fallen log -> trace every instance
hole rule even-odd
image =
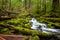
[[[28,29],[24,28],[16,28],[13,26],[4,24],[0,24],[1,27],[8,28],[9,30],[13,30],[15,31],[11,33],[18,34],[29,35],[36,35],[44,37],[54,37],[56,35],[54,34],[48,34],[35,30]]]
[[[0,40],[23,40],[24,38],[24,36],[20,35],[8,35],[0,34]]]
[[[21,12],[17,12],[10,10],[6,10],[0,9],[3,13],[14,14],[19,14]]]
[[[0,40],[6,40],[2,37],[0,37]]]
[[[17,12],[9,10],[6,10],[4,11],[10,14],[19,14],[21,12]]]
[[[5,24],[0,24],[0,26],[4,28],[8,28],[9,30],[13,30],[13,32],[11,33],[16,34],[20,31],[18,29],[11,25]]]
[[[10,20],[11,18],[12,17],[5,16],[1,16],[0,19],[0,21],[6,20]]]
[[[5,27],[3,28],[8,28],[10,30],[16,30],[16,28],[12,27],[14,26],[4,24],[0,24],[0,26]]]

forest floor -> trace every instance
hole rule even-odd
[[[22,36],[26,35],[27,36],[26,40],[32,39],[33,40],[39,40],[37,39],[46,40],[60,40],[58,39],[57,38],[58,37],[54,37],[55,35],[54,33],[54,36],[53,36],[40,32],[36,30],[31,30],[31,24],[27,24],[29,23],[29,19],[30,21],[32,17],[33,19],[33,17],[37,19],[37,21],[43,23],[48,24],[46,25],[50,28],[59,28],[60,30],[60,18],[49,17],[45,15],[43,16],[39,16],[41,15],[35,14],[35,15],[31,13],[31,14],[26,13],[22,13],[20,14],[15,18],[14,18],[7,20],[2,20],[1,19],[0,24],[4,24],[5,26],[4,27],[0,26],[0,31],[1,29],[0,33],[4,33],[3,34],[5,33],[6,34],[15,33],[16,36],[16,34],[20,35],[24,35]],[[16,29],[12,30],[9,30],[8,27],[11,28],[11,26],[13,26],[12,29],[15,28],[19,30],[14,30]],[[10,26],[7,26],[7,28],[3,28],[6,27],[7,24]],[[31,35],[34,34],[36,35]],[[15,34],[13,34],[13,35],[14,35]],[[55,38],[56,38],[56,39],[55,39]]]

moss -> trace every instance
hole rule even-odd
[[[30,19],[32,18],[28,17],[26,18],[28,19],[24,18],[17,18],[15,19],[7,20],[4,22],[3,23],[12,25],[16,27],[19,31],[17,31],[17,34],[21,34],[28,35],[32,35],[33,34],[41,36],[46,36],[47,37],[52,36],[52,35],[40,32],[36,30],[31,30],[30,27],[31,29],[31,24],[28,24]],[[39,22],[43,23],[47,22],[48,23],[48,27],[51,28],[53,28],[52,24],[54,23],[47,20],[50,18],[44,19],[46,18],[36,18]],[[57,25],[56,23],[55,25]]]
[[[31,26],[30,24],[25,24],[25,28],[31,29],[32,24]]]
[[[39,37],[37,36],[32,36],[31,40],[39,40]]]
[[[55,34],[48,34],[41,32],[40,32],[36,30],[31,30],[27,28],[21,28],[23,27],[18,28],[16,27],[19,31],[20,33],[18,34],[22,33],[20,34],[29,35],[34,35],[32,34],[40,36],[50,37],[54,35]]]
[[[40,32],[36,30],[31,30],[30,28],[31,28],[32,25],[27,23],[29,23],[29,20],[31,20],[32,17],[36,17],[37,20],[38,20],[38,22],[44,23],[47,24],[47,25],[49,28],[54,28],[56,26],[56,27],[60,27],[59,21],[60,22],[60,18],[50,18],[50,17],[49,18],[47,16],[50,16],[51,15],[46,13],[46,15],[40,16],[39,14],[37,14],[36,13],[34,14],[34,13],[29,14],[28,12],[22,13],[18,15],[16,18],[10,20],[5,20],[5,21],[0,22],[0,23],[2,23],[2,24],[9,24],[9,25],[13,25],[14,27],[17,28],[19,31],[16,31],[16,34],[31,35],[32,36],[33,34],[38,36],[50,37],[55,34],[46,34],[47,33]],[[12,30],[11,31],[7,29],[2,29],[2,31],[1,31],[2,33],[12,33],[12,31],[14,31],[14,30]],[[33,40],[35,39],[35,36],[33,37]],[[36,39],[39,40],[37,39],[38,37]],[[54,24],[52,25],[52,24]],[[41,13],[42,14],[42,13]],[[54,25],[54,26],[53,26]]]
[[[7,34],[9,34],[13,32],[15,30],[10,30],[7,28],[0,27],[0,33]]]

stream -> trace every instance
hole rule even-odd
[[[54,29],[48,28],[46,24],[42,23],[40,23],[34,18],[33,18],[28,22],[32,24],[32,25],[31,29],[36,30],[49,34],[53,34],[54,33],[58,35],[54,37],[53,35],[53,37],[49,37],[48,39],[48,37],[44,37],[40,36],[40,39],[43,40],[59,40],[60,36],[60,29]],[[40,27],[39,28],[39,26],[40,26]]]

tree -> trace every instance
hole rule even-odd
[[[43,10],[46,14],[46,0],[43,0],[43,2],[44,8]]]
[[[40,14],[38,13],[40,13],[40,9],[41,5],[40,4],[40,0],[38,0],[37,3],[37,9],[36,13]]]
[[[52,11],[55,12],[58,10],[59,6],[59,0],[53,0],[52,7]]]
[[[9,10],[11,10],[11,0],[9,0]]]
[[[29,9],[31,6],[31,0],[29,0]]]
[[[24,6],[26,10],[27,8],[27,0],[25,0],[24,2]]]

